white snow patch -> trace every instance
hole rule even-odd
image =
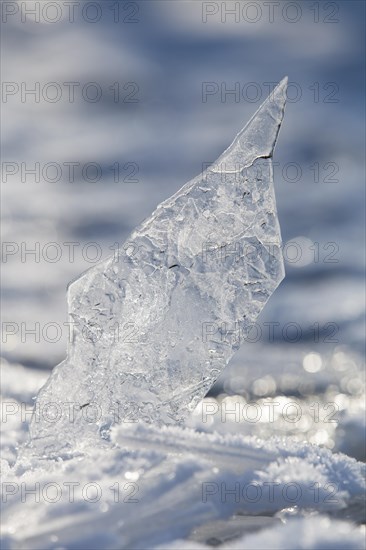
[[[113,430],[112,441],[96,447],[83,447],[66,459],[52,460],[34,455],[31,449],[18,451],[17,446],[26,440],[28,415],[24,422],[14,413],[3,426],[5,434],[3,469],[3,549],[121,549],[154,548],[165,544],[169,548],[205,548],[194,541],[183,543],[174,541],[188,540],[196,529],[211,522],[226,521],[238,514],[265,519],[291,507],[297,515],[308,513],[337,513],[362,497],[364,490],[364,465],[344,455],[334,454],[317,446],[293,441],[289,438],[272,438],[267,441],[237,434],[201,433],[193,429],[176,427],[162,428],[140,424],[122,425]],[[331,548],[331,533],[344,548],[361,548],[358,532],[349,537],[349,546],[343,546],[351,527],[326,518],[311,517],[307,519],[289,520],[288,525],[275,527],[243,539],[235,548],[280,548],[283,540],[287,540],[291,548]],[[14,403],[30,403],[36,389],[45,380],[42,374],[13,365],[5,367],[4,400],[13,399]],[[330,522],[321,539],[319,529]],[[305,535],[313,524],[313,535]],[[305,546],[293,546],[301,543],[301,535]]]

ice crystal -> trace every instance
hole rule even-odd
[[[136,228],[121,251],[90,269],[68,287],[69,314],[73,329],[73,338],[69,345],[67,359],[56,367],[38,397],[31,427],[32,443],[48,454],[73,447],[78,441],[107,436],[113,423],[142,421],[164,424],[182,423],[210,388],[245,338],[247,332],[284,276],[280,231],[276,210],[271,159],[284,111],[287,79],[283,79],[220,158],[203,173],[183,186],[175,195],[159,205],[153,214]]]

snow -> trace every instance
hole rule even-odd
[[[340,419],[335,432],[335,449],[340,452],[344,452],[362,461],[366,461],[366,446],[365,442],[366,422],[366,414],[364,408],[358,408],[354,410],[344,410],[340,416]]]
[[[277,550],[365,550],[365,529],[361,527],[355,528],[352,524],[342,521],[330,521],[329,518],[320,516],[316,517],[310,516],[306,517],[293,519],[264,530],[260,533],[251,534],[229,543],[221,546],[222,550],[261,550],[266,549]],[[158,546],[158,550],[207,550],[212,547],[192,541],[179,540],[167,545]]]
[[[229,546],[234,550],[261,550],[264,548],[270,548],[272,550],[343,550],[346,548],[349,550],[362,550],[365,546],[365,530],[362,528],[356,528],[347,522],[337,521],[331,521],[325,517],[308,517],[290,520],[283,526],[279,526],[266,530],[259,534],[250,536]]]
[[[179,542],[202,537],[207,531],[225,542],[227,548],[331,548],[336,540],[339,549],[347,538],[347,548],[361,548],[361,533],[348,522],[331,521],[315,514],[345,515],[352,506],[361,504],[364,488],[365,466],[353,459],[317,446],[277,437],[265,441],[253,436],[203,432],[193,428],[161,427],[140,423],[131,423],[113,427],[111,442],[105,442],[96,447],[86,445],[70,456],[54,460],[35,455],[30,448],[13,449],[2,462],[2,493],[3,547],[7,549],[136,549],[160,547],[165,544],[167,548],[199,548],[199,542]],[[21,402],[30,403],[38,385],[42,384],[45,377],[21,366],[4,364],[3,401],[21,406]],[[3,426],[9,438],[2,441],[3,450],[8,451],[10,439],[22,443],[26,438],[29,415],[24,419],[8,410],[8,417]]]

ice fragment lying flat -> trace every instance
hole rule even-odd
[[[111,424],[143,420],[160,424],[180,424],[208,391],[240,345],[246,332],[284,276],[280,231],[276,210],[271,159],[284,111],[287,79],[283,79],[230,146],[213,165],[160,205],[132,234],[125,249],[90,269],[70,285],[68,292],[69,315],[74,329],[66,360],[57,366],[39,394],[31,426],[32,445],[48,455],[72,448],[79,441],[108,436]]]

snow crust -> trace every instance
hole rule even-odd
[[[289,438],[272,438],[267,441],[238,434],[203,433],[191,428],[154,426],[142,423],[124,424],[113,428],[111,442],[103,442],[98,446],[84,445],[72,456],[51,460],[20,449],[18,445],[26,439],[29,417],[22,419],[22,414],[11,414],[7,414],[3,427],[8,436],[3,443],[6,458],[2,461],[2,491],[3,549],[136,549],[161,547],[165,544],[167,548],[198,548],[207,542],[198,533],[208,525],[213,538],[216,531],[228,548],[342,548],[362,548],[360,531],[347,522],[313,516],[320,513],[336,518],[346,517],[352,507],[362,508],[365,466],[353,459],[317,446],[293,441]],[[21,407],[21,402],[29,403],[44,376],[15,365],[5,365],[2,401]],[[12,379],[18,379],[18,388],[13,392]],[[9,451],[10,437],[14,444]]]

